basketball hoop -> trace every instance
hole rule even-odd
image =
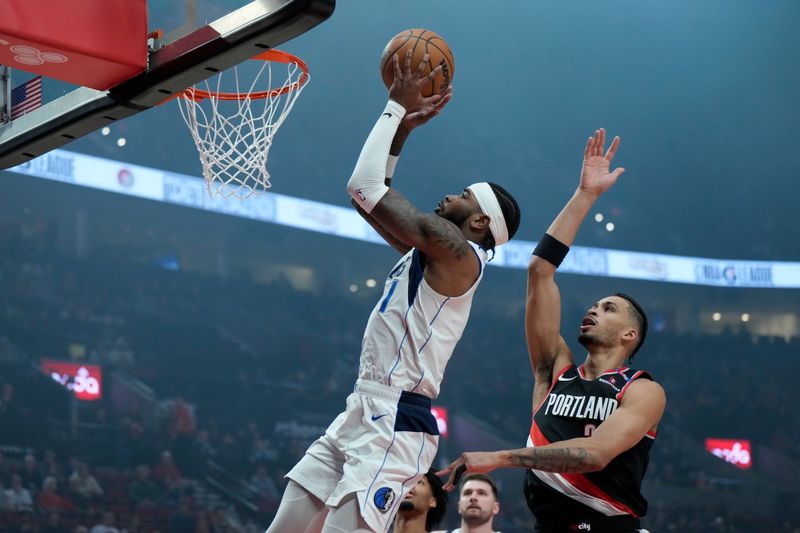
[[[307,65],[299,57],[277,50],[268,50],[253,58],[262,62],[253,80],[245,90],[240,89],[238,66],[233,68],[233,92],[222,92],[223,72],[203,82],[204,89],[197,86],[185,90],[178,98],[180,109],[198,150],[209,195],[244,199],[271,188],[270,175],[266,168],[272,140],[310,77]],[[281,86],[274,89],[272,63],[286,64],[286,76]],[[257,85],[266,85],[268,90],[256,91]],[[274,78],[279,78],[277,71]]]

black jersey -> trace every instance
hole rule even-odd
[[[647,510],[647,503],[640,490],[642,480],[647,467],[650,449],[656,434],[649,433],[630,449],[617,456],[601,471],[582,474],[574,473],[554,473],[532,470],[526,472],[525,493],[529,507],[539,521],[565,516],[618,516],[643,517]],[[573,364],[562,369],[554,378],[548,394],[534,412],[528,443],[529,448],[580,437],[588,437],[617,407],[628,387],[634,380],[643,378],[652,379],[646,372],[625,367],[605,372],[593,380],[585,379],[582,367]]]

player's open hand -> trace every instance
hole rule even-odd
[[[446,468],[436,473],[437,476],[449,476],[443,487],[445,491],[452,491],[458,484],[462,475],[466,473],[478,472],[479,473],[488,473],[500,466],[497,452],[464,452],[460,457]]]
[[[407,110],[421,110],[432,107],[444,98],[438,94],[426,97],[421,94],[423,86],[430,83],[443,70],[440,64],[427,75],[423,73],[428,62],[429,56],[426,52],[417,68],[412,69],[411,63],[413,50],[409,49],[406,53],[401,69],[400,59],[396,53],[392,58],[394,69],[394,81],[389,90],[389,98],[397,102]]]
[[[624,168],[620,168],[610,171],[610,166],[620,143],[620,137],[614,137],[607,151],[603,154],[606,132],[602,127],[596,131],[593,137],[588,139],[585,151],[580,181],[580,188],[595,195],[600,195],[614,185],[620,175],[624,172]]]
[[[452,98],[452,86],[449,86],[444,96],[439,100],[433,104],[417,109],[409,109],[407,113],[401,122],[400,127],[409,132],[415,128],[426,123],[432,118],[438,115]]]

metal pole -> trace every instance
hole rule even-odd
[[[11,97],[11,86],[10,71],[9,67],[0,64],[0,124],[4,124],[10,121]]]

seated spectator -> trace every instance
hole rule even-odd
[[[136,478],[128,485],[128,495],[133,503],[139,505],[154,506],[161,496],[161,491],[156,482],[150,477],[150,468],[145,464],[140,464],[136,470]]]
[[[115,515],[111,512],[104,512],[102,516],[102,522],[92,527],[89,533],[120,533],[118,529],[114,526],[115,522]]]
[[[66,481],[63,470],[56,457],[55,452],[51,449],[47,449],[44,454],[42,464],[44,477],[54,477],[58,482],[62,482]]]
[[[78,481],[73,479],[68,479],[68,488],[66,493],[68,498],[81,510],[87,510],[89,506],[90,502],[80,493],[79,489],[79,485]]]
[[[167,490],[171,490],[179,484],[181,480],[181,473],[175,464],[171,452],[167,450],[162,452],[159,464],[154,468],[152,474],[153,478],[162,483]]]
[[[84,462],[80,462],[76,471],[72,473],[69,479],[72,490],[78,493],[85,501],[93,500],[101,498],[105,493],[94,476],[90,473],[88,465]]]
[[[33,503],[30,492],[22,484],[22,478],[18,475],[13,475],[12,480],[11,488],[5,491],[6,497],[6,504],[8,509],[20,511],[33,509]]]
[[[57,491],[57,480],[52,477],[47,477],[43,483],[42,490],[37,497],[37,506],[43,510],[56,512],[71,511],[75,511],[76,507],[69,499],[61,495]]]
[[[43,479],[36,460],[34,456],[30,454],[24,455],[23,463],[23,467],[19,475],[21,478],[23,486],[31,491],[37,491],[41,486]]]

